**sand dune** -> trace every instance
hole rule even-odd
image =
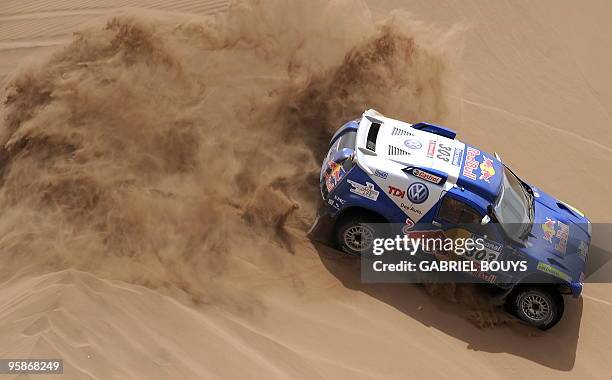
[[[143,0],[111,1],[54,1],[50,2],[34,1],[15,1],[7,0],[0,3],[0,50],[2,57],[0,64],[0,84],[7,74],[24,61],[24,57],[33,56],[33,60],[41,56],[41,52],[50,52],[59,46],[70,42],[72,34],[85,26],[104,21],[110,15],[122,13],[132,8],[186,12],[203,15],[226,11],[229,5],[229,0],[191,1],[158,1],[154,2]]]
[[[62,357],[67,363],[66,372],[75,378],[187,378],[210,377],[243,378],[255,373],[267,377],[289,376],[300,377],[313,371],[306,361],[285,347],[269,342],[267,338],[213,310],[199,313],[148,289],[102,280],[86,273],[69,270],[32,278],[27,278],[5,284],[2,303],[7,306],[2,312],[3,320],[16,321],[3,329],[3,357],[50,357]],[[275,353],[273,357],[262,357],[260,347]],[[206,342],[207,349],[202,349],[202,342]]]
[[[361,284],[358,263],[305,238],[318,200],[317,173],[323,146],[338,124],[371,106],[399,118],[440,122],[457,129],[462,139],[496,152],[527,180],[583,209],[595,222],[610,221],[612,184],[602,173],[612,170],[610,122],[612,103],[609,2],[595,1],[584,4],[541,1],[536,4],[477,1],[431,1],[239,2],[183,0],[5,1],[0,4],[0,81],[3,85],[1,114],[0,256],[0,357],[59,357],[65,360],[65,379],[280,378],[605,378],[612,370],[611,285],[587,284],[583,299],[567,303],[566,317],[546,334],[527,327],[481,301],[471,288],[426,290],[418,286]]]

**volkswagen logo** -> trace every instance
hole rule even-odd
[[[408,148],[413,149],[419,149],[422,147],[422,143],[419,140],[415,139],[407,139],[404,141],[404,145]]]
[[[416,182],[409,186],[407,191],[409,200],[416,204],[420,204],[424,202],[428,197],[429,192],[427,186],[420,182]]]

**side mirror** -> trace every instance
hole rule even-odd
[[[491,218],[488,214],[486,215],[482,218],[480,223],[481,225],[485,225],[489,223],[491,220]]]

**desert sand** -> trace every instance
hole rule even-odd
[[[612,4],[607,1],[367,1],[281,1],[143,0],[59,1],[7,0],[0,1],[0,146],[0,358],[62,358],[66,364],[63,379],[327,378],[332,379],[478,378],[601,379],[612,373],[612,285],[587,283],[581,300],[567,300],[564,319],[548,333],[527,327],[502,312],[483,304],[469,287],[430,289],[408,284],[361,284],[358,263],[305,237],[318,203],[318,170],[326,142],[339,124],[372,107],[395,118],[442,123],[457,130],[461,139],[495,152],[522,177],[583,210],[597,224],[612,220],[612,183],[606,174],[612,169],[612,51]]]

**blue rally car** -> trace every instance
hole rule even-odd
[[[561,319],[564,307],[563,293],[579,297],[582,289],[588,249],[591,239],[591,223],[578,209],[539,190],[523,181],[501,162],[500,158],[455,139],[456,132],[443,127],[425,123],[411,124],[385,117],[374,110],[368,110],[358,119],[346,123],[333,136],[321,169],[320,190],[325,204],[319,212],[314,226],[329,225],[333,242],[347,254],[356,255],[371,251],[375,233],[368,223],[402,224],[402,233],[408,234],[425,224],[442,233],[456,226],[474,226],[472,233],[480,233],[483,226],[487,228],[488,239],[496,242],[487,245],[486,251],[471,260],[499,260],[518,257],[527,262],[527,271],[516,273],[490,273],[480,278],[490,283],[505,297],[506,305],[521,319],[542,329],[549,329]]]

